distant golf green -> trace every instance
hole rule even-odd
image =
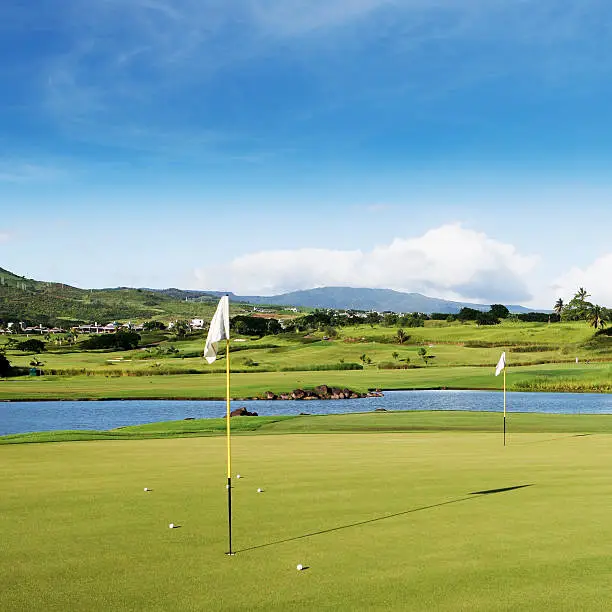
[[[251,434],[234,436],[234,487],[234,557],[226,557],[225,441],[222,436],[148,440],[94,441],[48,444],[13,444],[0,446],[0,513],[3,519],[0,565],[2,610],[350,610],[371,609],[426,610],[606,610],[612,600],[609,509],[612,496],[612,447],[608,433],[612,417],[568,415],[513,415],[508,447],[502,447],[497,414],[384,413],[262,420]],[[120,430],[135,435],[199,426],[191,423],[156,424]],[[211,433],[221,430],[221,421],[211,424]]]
[[[277,334],[261,338],[236,336],[232,341],[232,395],[237,398],[260,396],[269,390],[278,393],[325,384],[365,391],[369,389],[455,388],[468,389],[499,388],[501,383],[492,373],[502,351],[508,354],[508,389],[527,391],[612,392],[612,337],[595,333],[584,321],[550,324],[507,321],[495,326],[431,320],[425,326],[404,330],[407,337],[399,344],[397,327],[361,325],[340,328],[332,339],[322,332]],[[13,400],[37,399],[164,398],[204,399],[225,397],[225,353],[211,366],[203,360],[204,335],[201,331],[179,341],[172,332],[144,332],[139,348],[125,351],[87,350],[81,342],[68,345],[60,338],[47,342],[45,352],[36,355],[16,349],[12,338],[0,338],[0,348],[19,372],[28,372],[31,366],[42,376],[15,376],[0,380],[0,399]]]

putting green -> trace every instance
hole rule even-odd
[[[612,447],[609,434],[513,433],[505,449],[497,433],[455,432],[420,433],[241,435],[234,440],[234,472],[244,476],[234,482],[234,557],[227,557],[224,441],[222,437],[6,445],[0,447],[0,514],[3,518],[0,590],[1,610],[206,610],[229,609],[267,610],[370,609],[429,610],[607,610],[612,599],[611,558]],[[172,521],[181,529],[167,529]],[[296,571],[298,562],[308,569]]]

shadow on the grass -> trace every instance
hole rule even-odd
[[[590,433],[578,433],[576,434],[567,434],[562,436],[558,436],[549,438],[545,438],[540,440],[522,442],[516,442],[513,444],[514,446],[527,445],[539,444],[549,442],[569,439],[577,437],[584,437],[594,435]]]
[[[473,492],[465,496],[443,502],[432,504],[374,518],[313,532],[275,541],[244,548],[235,552],[245,552],[307,538],[330,533],[385,520],[413,513],[475,499],[483,496],[510,491],[532,486],[532,484],[523,484],[509,487]]]
[[[534,486],[531,484],[524,484],[522,485],[518,485],[509,487],[494,489],[478,491],[470,493],[470,495],[487,495],[504,492],[515,490],[531,486]]]

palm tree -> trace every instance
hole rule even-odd
[[[562,313],[564,307],[564,303],[562,299],[560,297],[556,302],[553,308],[553,311],[560,317]]]
[[[579,301],[583,302],[586,301],[586,298],[591,296],[587,292],[585,288],[581,287],[580,286],[577,292],[574,297]]]
[[[397,332],[396,337],[395,335],[396,340],[400,345],[403,344],[408,341],[409,337],[408,334],[406,334],[404,330],[400,328]]]
[[[588,312],[588,322],[591,326],[597,330],[604,327],[608,321],[607,319],[607,315],[602,307],[598,305],[594,305]]]

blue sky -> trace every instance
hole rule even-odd
[[[26,276],[90,287],[127,285],[231,290],[240,294],[271,293],[331,284],[393,288],[453,299],[524,304],[545,308],[557,297],[568,299],[579,284],[588,288],[594,300],[612,307],[612,245],[609,239],[612,189],[612,11],[604,0],[256,0],[64,0],[4,1],[0,12],[0,266]]]

